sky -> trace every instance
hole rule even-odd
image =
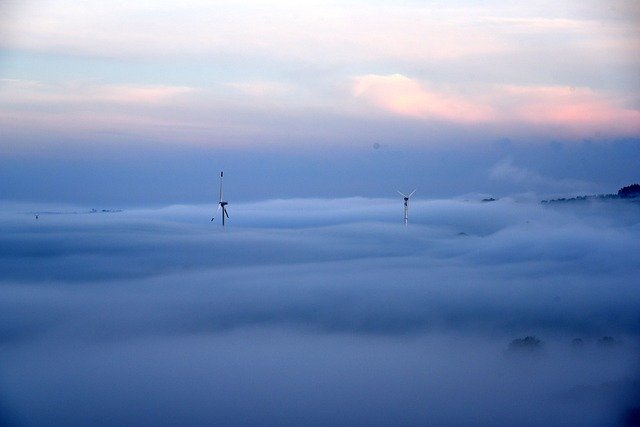
[[[631,426],[633,408],[640,408],[639,322],[640,204],[621,199],[547,205],[505,198],[491,203],[459,199],[417,200],[411,206],[409,226],[402,225],[402,205],[395,199],[277,199],[231,205],[227,229],[207,218],[214,205],[180,205],[102,213],[40,205],[38,221],[24,204],[0,212],[0,421],[7,426],[67,425],[328,425]],[[521,348],[512,343],[534,336],[540,345]]]
[[[237,199],[249,201],[281,197],[346,197],[359,196],[386,197],[398,188],[420,187],[423,197],[447,197],[476,192],[504,195],[531,192],[553,195],[583,192],[612,192],[637,180],[640,127],[640,6],[633,0],[478,2],[473,1],[215,2],[197,0],[116,2],[52,0],[36,1],[3,0],[0,4],[0,174],[0,199],[37,202],[93,203],[114,206],[207,202],[214,196],[218,170],[225,169],[236,179]],[[523,179],[497,178],[506,166]]]

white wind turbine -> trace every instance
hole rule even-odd
[[[218,208],[216,212],[216,213],[221,211],[222,217],[222,225],[224,228],[225,224],[225,217],[229,218],[228,212],[227,212],[226,208],[227,202],[223,200],[223,171],[221,171],[220,174],[220,180],[219,201]],[[211,221],[213,221],[215,217],[212,217]]]
[[[415,193],[416,189],[414,189],[408,196],[398,190],[398,193],[403,196],[404,200],[404,225],[406,226],[408,223],[408,204],[409,200],[414,193]]]

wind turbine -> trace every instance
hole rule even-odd
[[[408,196],[403,193],[399,191],[397,192],[404,197],[404,225],[406,226],[408,223],[408,203],[411,196],[415,193],[416,189],[414,189]]]
[[[218,208],[216,212],[222,211],[222,222],[223,228],[225,225],[225,215],[227,219],[229,217],[228,213],[226,209],[227,202],[223,200],[223,171],[221,171],[220,174],[220,180],[219,201]],[[215,219],[212,217],[211,222]]]

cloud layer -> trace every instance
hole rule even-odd
[[[638,315],[640,303],[636,287],[640,229],[637,203],[589,203],[553,207],[505,199],[494,202],[416,199],[411,206],[409,228],[402,227],[402,204],[395,200],[354,198],[281,200],[229,205],[231,219],[227,231],[209,220],[215,206],[178,206],[111,213],[88,213],[82,208],[16,206],[2,213],[0,243],[0,301],[3,320],[0,332],[0,403],[6,423],[83,425],[89,422],[138,424],[207,423],[264,425],[347,423],[352,424],[525,425],[622,423],[637,394]],[[543,347],[521,352],[508,348],[512,339],[539,336]],[[37,221],[30,212],[41,212]]]
[[[470,2],[404,2],[395,6],[378,2],[352,2],[347,5],[330,2],[270,3],[259,1],[213,5],[199,0],[126,4],[48,0],[6,3],[0,11],[1,48],[4,54],[0,69],[0,120],[9,140],[36,139],[45,146],[51,136],[95,142],[101,132],[111,130],[130,137],[161,139],[174,145],[201,144],[209,146],[256,145],[277,139],[284,145],[300,146],[323,129],[320,145],[339,145],[346,121],[353,132],[382,117],[398,128],[398,115],[418,121],[429,135],[429,125],[445,122],[475,134],[549,140],[606,139],[639,135],[637,52],[640,47],[637,4],[628,0],[554,3],[544,0],[507,5],[492,0],[479,6]],[[283,140],[281,128],[295,129],[295,139]],[[447,144],[457,136],[452,128],[438,143]],[[278,117],[263,121],[264,114]],[[127,111],[116,114],[125,103]]]
[[[549,127],[560,126],[566,131],[566,136],[577,137],[587,137],[597,132],[606,133],[614,130],[621,135],[634,135],[640,133],[640,111],[625,107],[624,100],[611,98],[605,94],[595,92],[589,88],[533,86],[496,86],[490,89],[483,87],[479,93],[477,89],[463,92],[457,87],[457,93],[444,92],[440,89],[429,89],[427,83],[398,74],[388,76],[370,75],[356,77],[354,84],[354,95],[380,109],[394,114],[427,120],[436,119],[460,124],[477,123],[489,123],[493,125],[507,128],[521,125]]]

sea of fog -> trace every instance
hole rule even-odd
[[[229,225],[222,229],[213,204],[102,212],[102,207],[3,204],[0,214],[0,426],[156,425],[302,425],[575,426],[638,425],[640,415],[640,204],[623,200],[589,201],[544,205],[535,200],[509,199],[487,202],[473,196],[466,199],[412,201],[409,226],[402,225],[402,200],[352,198],[279,200],[229,205]]]

